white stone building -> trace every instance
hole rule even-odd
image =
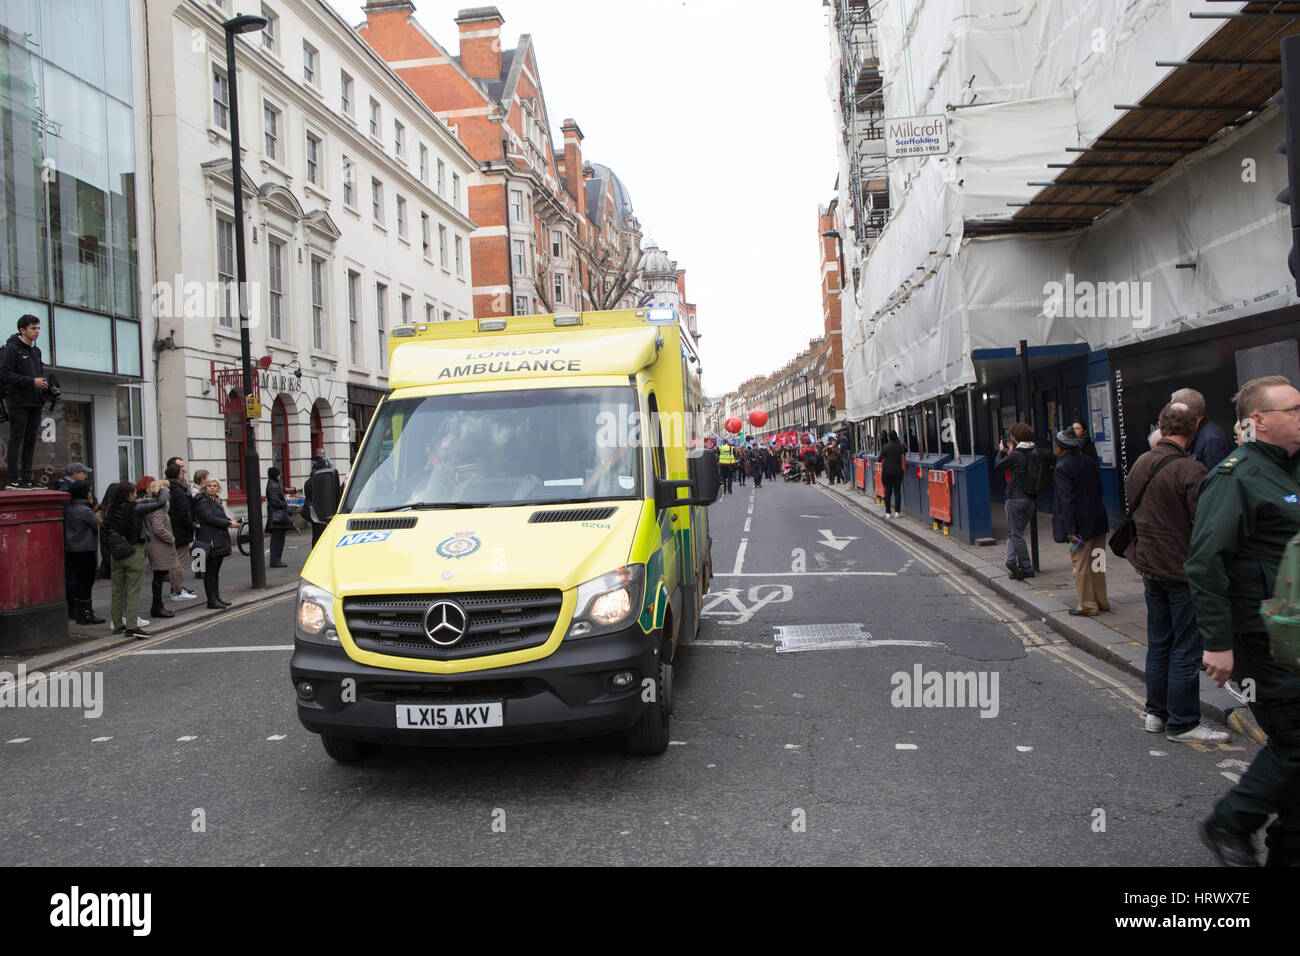
[[[235,266],[229,96],[223,21],[240,12],[259,12],[270,20],[267,30],[236,37],[249,310],[253,359],[258,362],[262,416],[255,430],[262,465],[280,467],[286,487],[302,487],[314,448],[321,445],[344,474],[375,406],[386,390],[387,335],[395,324],[468,318],[473,312],[467,198],[478,168],[465,147],[337,13],[320,0],[271,0],[235,12],[229,0],[150,0],[146,13],[149,56],[149,156],[154,210],[160,461],[177,454],[219,478],[234,505],[244,503],[239,318],[234,286]]]

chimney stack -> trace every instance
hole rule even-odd
[[[459,59],[462,68],[474,79],[495,80],[500,77],[502,62],[501,29],[504,20],[497,7],[480,7],[460,11],[456,19],[459,30]]]
[[[561,128],[564,138],[564,167],[566,187],[575,201],[579,203],[579,209],[584,208],[585,198],[584,175],[580,144],[584,136],[574,119],[566,118]]]

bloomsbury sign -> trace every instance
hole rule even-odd
[[[885,146],[888,159],[931,155],[946,155],[949,151],[947,117],[943,114],[885,119]]]

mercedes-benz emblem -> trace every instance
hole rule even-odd
[[[468,628],[468,613],[454,601],[444,600],[433,603],[427,609],[424,616],[424,627],[427,635],[432,642],[441,646],[451,646],[461,640]]]

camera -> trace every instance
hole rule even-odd
[[[45,398],[49,405],[51,413],[54,409],[54,405],[60,400],[62,394],[57,376],[47,372],[46,378],[48,385]]]

